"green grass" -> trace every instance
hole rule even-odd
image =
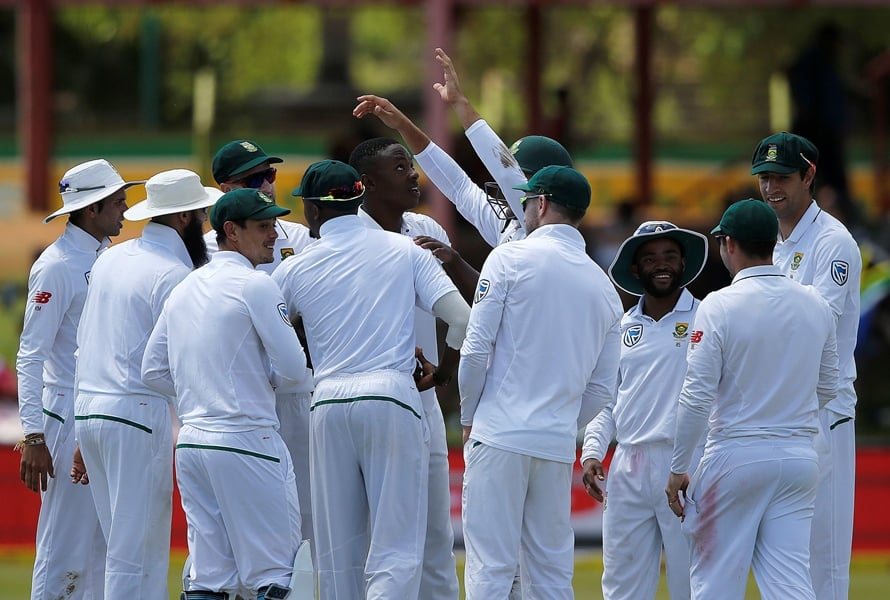
[[[854,556],[852,568],[850,600],[877,600],[885,598],[890,587],[890,553],[861,553]],[[0,600],[21,600],[28,597],[30,586],[30,574],[33,558],[33,552],[21,550],[0,550]],[[574,583],[575,597],[579,600],[602,600],[600,579],[602,572],[601,554],[597,551],[578,551]],[[169,584],[171,600],[177,600],[179,596],[180,577],[184,556],[182,552],[174,552],[171,557]],[[748,584],[746,599],[754,600],[760,597],[752,577]],[[669,600],[663,575],[658,586],[657,600]],[[460,555],[458,569],[462,573],[463,561]]]

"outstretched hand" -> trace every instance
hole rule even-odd
[[[392,102],[385,98],[374,95],[362,95],[357,98],[358,104],[353,110],[353,116],[360,118],[370,114],[375,116],[385,125],[393,129],[398,130],[406,124],[409,120]]]
[[[460,260],[460,254],[447,244],[430,236],[416,236],[414,239],[415,244],[426,250],[430,251],[434,257],[444,264],[448,264],[455,260]]]
[[[443,68],[443,75],[444,83],[436,83],[432,86],[440,95],[441,99],[448,104],[454,104],[465,99],[464,94],[461,89],[458,77],[451,58],[440,48],[435,48],[435,59]]]

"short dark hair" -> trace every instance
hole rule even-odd
[[[767,259],[772,258],[774,248],[777,242],[777,239],[769,240],[741,240],[733,238],[735,242],[746,255],[759,259]],[[721,245],[726,243],[725,236],[720,235],[719,239]]]
[[[228,238],[222,225],[219,230],[216,230],[216,235],[217,245],[220,245],[228,239]],[[237,220],[232,220],[238,227],[242,229],[246,227],[246,223],[247,219],[239,219]]]
[[[569,222],[577,225],[582,221],[586,211],[583,211],[568,207],[557,202],[551,201],[550,206],[553,211]]]
[[[400,145],[400,142],[392,138],[386,137],[378,137],[363,141],[356,146],[350,154],[348,162],[360,175],[364,174],[368,169],[369,164],[378,156],[381,151],[393,145]]]

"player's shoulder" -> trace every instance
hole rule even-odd
[[[814,222],[816,233],[814,240],[814,245],[835,245],[839,244],[858,248],[858,245],[853,236],[844,224],[835,217],[822,209],[818,214]]]
[[[405,212],[403,215],[403,220],[407,226],[409,235],[414,236],[423,235],[435,238],[441,240],[448,237],[444,228],[432,217],[421,213]]]

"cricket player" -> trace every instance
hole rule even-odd
[[[707,238],[698,232],[682,229],[669,222],[644,222],[633,235],[622,243],[608,271],[613,282],[624,291],[642,298],[621,318],[622,339],[617,396],[586,427],[581,461],[584,467],[583,481],[590,496],[603,503],[603,598],[611,600],[655,599],[663,546],[668,586],[673,600],[689,599],[689,546],[678,521],[663,500],[664,473],[669,470],[676,423],[677,398],[685,375],[689,334],[699,303],[684,286],[694,281],[704,267],[708,251]],[[602,462],[613,439],[618,442],[610,467],[605,498],[599,484],[605,479]]]
[[[202,228],[207,210],[221,194],[216,189],[202,186],[198,175],[182,168],[156,174],[146,182],[147,198],[123,214],[129,220],[150,219],[139,238],[111,247],[99,257],[94,265],[78,333],[75,416],[76,432],[102,528],[108,546],[105,570],[105,598],[166,599],[170,541],[173,444],[168,402],[173,399],[144,385],[140,372],[145,345],[170,291],[197,265],[207,260]]]
[[[816,596],[819,600],[844,600],[848,597],[855,489],[855,408],[857,399],[854,384],[856,373],[854,357],[860,313],[861,254],[855,241],[842,223],[819,207],[812,196],[819,155],[817,148],[805,138],[791,133],[781,132],[763,139],[753,153],[751,174],[757,176],[762,198],[777,214],[780,235],[773,254],[774,263],[784,275],[801,284],[814,287],[830,305],[835,317],[840,378],[837,397],[819,411],[820,430],[816,445],[819,458],[819,478],[811,542],[811,574]]]
[[[693,599],[742,600],[752,567],[762,598],[790,600],[815,598],[809,575],[809,540],[819,467],[813,441],[819,427],[817,410],[836,397],[838,370],[834,317],[828,305],[814,289],[795,284],[771,263],[779,225],[773,212],[764,202],[749,199],[731,204],[712,233],[719,239],[721,257],[733,279],[729,286],[708,295],[699,307],[690,337],[687,371],[680,396],[670,473],[666,488],[668,506],[684,521],[682,526],[691,543],[691,587]],[[703,457],[691,479],[687,473],[699,438],[708,430]]]
[[[577,431],[614,397],[618,368],[622,305],[608,277],[586,254],[584,241],[577,229],[590,202],[590,186],[582,174],[568,167],[551,166],[541,169],[523,187],[527,238],[494,248],[483,266],[461,357],[459,375],[466,470],[463,491],[464,537],[467,555],[465,582],[467,600],[508,597],[521,559],[523,595],[551,598],[573,598],[574,537],[570,522],[570,495]]]
[[[68,214],[68,221],[62,235],[42,253],[32,267],[28,282],[28,296],[17,360],[19,412],[24,433],[20,477],[30,490],[41,493],[41,505],[38,519],[35,560],[31,589],[31,600],[48,600],[63,597],[79,600],[103,598],[105,543],[89,488],[72,485],[66,478],[75,446],[74,425],[74,385],[76,336],[93,264],[98,256],[121,231],[126,202],[126,190],[142,181],[125,182],[109,162],[99,159],[80,164],[66,171],[59,184],[63,206],[47,217],[44,222]]]
[[[189,585],[183,598],[204,600],[234,598],[237,592],[248,598],[281,598],[289,589],[294,560],[300,541],[300,511],[290,454],[278,432],[274,390],[306,384],[301,380],[308,376],[305,355],[295,335],[278,286],[255,266],[272,261],[276,235],[275,219],[290,213],[261,191],[245,187],[225,193],[212,209],[211,220],[220,247],[206,266],[189,274],[171,293],[146,346],[142,367],[143,382],[161,394],[173,396],[182,425],[176,447],[176,475],[188,524],[189,551],[192,562]]]
[[[279,433],[290,450],[300,499],[302,534],[305,539],[314,539],[311,511],[311,488],[309,462],[309,410],[313,381],[311,376],[302,379],[305,385],[292,388],[287,392],[276,390],[276,409],[280,424]],[[267,155],[259,145],[249,140],[234,140],[222,146],[213,157],[212,164],[213,175],[222,193],[238,189],[255,189],[276,200],[276,169],[272,165],[284,162],[280,157]],[[274,223],[278,233],[272,262],[258,264],[256,268],[270,274],[287,258],[299,253],[313,241],[306,226],[298,222],[277,218]],[[216,232],[212,228],[205,236],[209,253],[217,250]]]
[[[449,380],[457,363],[470,309],[432,255],[402,235],[368,227],[356,214],[364,193],[361,177],[353,168],[337,161],[321,161],[310,166],[295,193],[303,198],[306,221],[320,240],[282,265],[272,275],[282,288],[290,315],[302,315],[317,382],[311,409],[311,440],[312,488],[321,599],[326,600],[417,598],[419,593],[426,532],[430,427],[418,392]],[[438,367],[427,368],[415,384],[415,305],[447,322],[446,348]]]
[[[424,236],[450,246],[446,231],[431,217],[408,210],[416,207],[420,199],[419,178],[407,149],[391,138],[374,138],[360,143],[351,153],[350,164],[360,175],[365,193],[357,214],[368,227],[400,233],[413,239]],[[447,440],[444,420],[435,389],[420,392],[429,429],[429,485],[427,522],[420,599],[456,600],[460,594],[453,551],[454,533],[451,521],[451,498]],[[438,344],[436,332],[436,319],[430,312],[415,308],[415,344],[427,359],[438,365]],[[478,273],[467,265],[470,274],[462,284],[473,289]],[[460,275],[449,273],[453,281]],[[454,281],[459,290],[463,287]]]

